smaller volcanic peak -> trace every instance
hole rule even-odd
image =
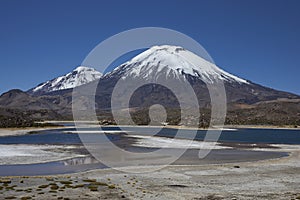
[[[51,80],[45,82],[40,84],[37,86],[29,90],[28,93],[35,94],[41,94],[61,90],[74,88],[91,82],[99,79],[102,77],[102,73],[99,72],[92,68],[81,66],[79,66],[71,72],[67,74]]]

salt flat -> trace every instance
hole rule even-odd
[[[0,165],[9,165],[26,164],[30,164],[48,162],[63,160],[71,158],[83,156],[71,150],[78,148],[77,146],[67,145],[34,145],[18,144],[16,145],[0,145]]]

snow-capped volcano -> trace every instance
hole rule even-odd
[[[221,80],[231,82],[236,82],[240,83],[249,84],[247,81],[231,74],[226,72],[218,67],[214,64],[179,46],[174,46],[164,45],[162,46],[154,46],[140,54],[135,57],[129,61],[120,66],[105,76],[112,76],[117,74],[123,77],[139,77],[145,79],[161,76],[166,76],[166,78],[173,78],[180,77],[184,75],[192,76],[200,79],[206,83],[211,83],[217,80]]]
[[[210,105],[210,95],[207,86],[212,83],[218,83],[221,79],[224,84],[226,92],[227,102],[252,104],[257,102],[281,98],[294,98],[297,96],[267,88],[231,74],[223,70],[211,62],[204,59],[190,51],[178,46],[163,45],[161,46],[154,46],[145,51],[106,74],[100,79],[101,87],[97,92],[101,93],[101,89],[109,90],[113,91],[113,86],[122,78],[130,89],[130,84],[141,83],[145,80],[166,83],[178,84],[176,87],[181,85],[180,81],[188,81],[193,88],[198,98],[199,105],[204,107]],[[170,100],[170,95],[166,95],[167,90],[159,87],[145,86],[143,89],[135,92],[136,99],[132,101],[135,106],[145,107],[151,104],[150,98],[160,99],[160,102],[168,106],[172,106],[174,102]],[[184,90],[180,90],[184,96]],[[104,102],[105,106],[110,105]],[[125,87],[124,94],[127,92]],[[120,103],[122,96],[120,95]],[[105,98],[97,98],[100,100]]]
[[[79,66],[71,72],[67,74],[51,80],[45,82],[40,84],[36,87],[29,90],[28,92],[31,93],[46,93],[61,90],[68,89],[80,86],[96,80],[101,78],[103,74],[99,72],[92,68],[81,66]]]

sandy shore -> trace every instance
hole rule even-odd
[[[300,130],[300,127],[296,127],[291,125],[284,125],[280,126],[272,125],[224,125],[222,129],[225,130],[231,130],[242,128],[250,128],[269,129],[291,129]],[[165,126],[152,126],[150,127],[165,128],[183,129],[200,130],[209,130],[206,128],[200,128],[187,126],[171,125],[167,125]],[[93,125],[97,125],[94,127],[98,127],[98,122],[96,121],[76,121],[79,123],[83,123]],[[45,121],[45,123],[74,123],[74,121]],[[119,127],[133,127],[131,126],[123,125],[119,125]],[[150,126],[145,126],[140,125],[136,127],[148,127]],[[104,125],[108,127],[111,126],[117,126],[115,125]],[[212,130],[217,129],[219,128],[217,127],[213,128],[211,128]]]
[[[291,148],[288,146],[289,149],[273,149],[273,151],[278,151],[287,150],[291,152],[290,156],[281,158],[252,162],[248,162],[221,164],[195,166],[187,165],[169,166],[157,171],[146,173],[138,173],[144,170],[138,167],[123,169],[136,171],[136,173],[128,173],[113,169],[105,169],[60,176],[34,177],[15,177],[1,178],[0,182],[4,182],[0,189],[0,194],[4,197],[16,198],[27,197],[31,197],[35,199],[123,199],[210,199],[283,199],[293,199],[300,198],[300,147]],[[149,165],[148,169],[154,168]]]
[[[7,136],[24,135],[28,133],[28,132],[35,131],[51,130],[65,128],[64,126],[55,126],[53,127],[45,127],[41,128],[37,127],[23,128],[0,128],[0,137],[3,136]]]
[[[296,127],[288,125],[283,126],[261,125],[225,125],[220,129],[225,130],[230,130],[243,129],[247,128],[248,129],[283,129],[296,130],[300,130],[300,127]],[[190,127],[184,126],[166,125],[168,126],[163,126],[167,128],[184,129],[201,130],[210,130],[208,129],[214,130],[219,129],[218,127],[210,128],[202,128]]]
[[[283,129],[296,130],[300,130],[300,127],[296,127],[289,125],[280,126],[262,125],[224,125],[224,128],[228,128],[239,129],[246,128],[263,129]]]

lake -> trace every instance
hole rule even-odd
[[[25,135],[0,137],[0,145],[4,146],[8,145],[12,147],[19,145],[35,146],[36,145],[45,146],[61,145],[65,146],[72,145],[79,148],[74,148],[74,152],[79,153],[84,156],[55,161],[30,164],[8,164],[0,165],[0,176],[27,175],[42,175],[70,173],[84,171],[92,169],[105,168],[106,166],[100,163],[95,159],[82,147],[82,143],[78,134],[73,133],[76,129],[67,127],[61,129],[40,131],[40,132]],[[236,130],[224,130],[218,141],[220,143],[271,144],[280,144],[295,145],[300,144],[300,130],[278,129],[240,129]],[[246,149],[218,149],[212,150],[210,154],[204,159],[197,159],[197,149],[190,149],[178,160],[174,164],[211,164],[223,162],[225,163],[245,161],[254,161],[264,159],[275,158],[289,155],[284,152],[250,151]],[[156,150],[156,148],[148,148],[134,145],[136,138],[131,138],[130,135],[140,135],[147,136],[157,132],[156,136],[162,140],[169,138],[174,138],[178,129],[164,128],[159,131],[159,128],[153,127],[122,127],[125,133],[115,134],[105,134],[85,133],[86,137],[90,138],[91,143],[95,138],[108,137],[112,142],[126,150],[135,152]],[[193,130],[184,129],[181,139],[193,139]],[[205,138],[206,130],[198,130],[194,140],[201,141]],[[103,129],[109,131],[120,131],[119,127],[104,127]],[[96,131],[95,127],[90,129],[81,129],[87,131]],[[126,134],[127,130],[130,134]]]
[[[292,129],[239,129],[235,130],[224,130],[221,135],[218,141],[221,142],[254,143],[281,144],[300,144],[300,130]],[[72,134],[74,133],[67,134],[62,132],[72,132],[77,130],[73,128],[65,128],[61,129],[41,131],[37,134],[31,134],[16,136],[12,136],[0,137],[0,144],[76,144],[78,145],[82,143],[78,134]],[[173,138],[177,134],[177,129],[168,128],[164,128],[159,132],[159,128],[151,127],[124,127],[125,131],[131,131],[135,134],[146,135],[152,135],[153,132],[158,132],[156,136]],[[196,135],[195,140],[203,141],[207,131],[203,130],[198,130]],[[183,130],[185,137],[180,138],[187,139],[192,139],[193,131],[188,129]],[[110,140],[120,140],[122,136],[114,134],[106,134],[106,137],[109,137]],[[103,127],[102,130],[114,130],[118,131],[121,129],[117,127]],[[84,130],[89,130],[93,131],[98,129],[93,128],[89,129],[81,129]],[[91,138],[96,134],[89,134]]]

